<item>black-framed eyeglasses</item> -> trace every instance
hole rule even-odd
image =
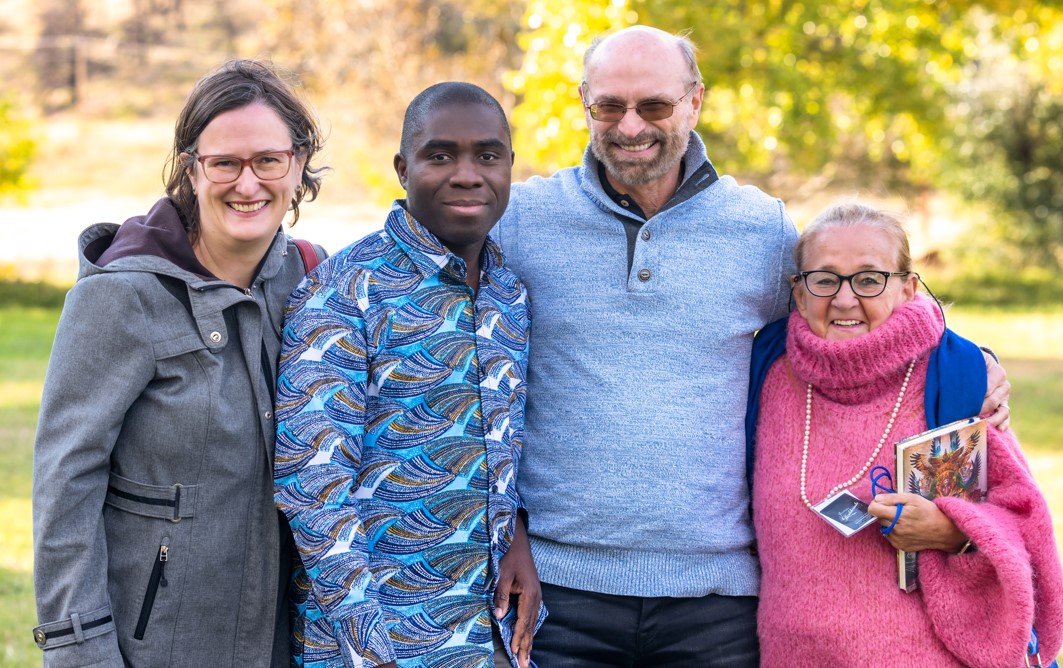
[[[699,82],[694,82],[690,88],[681,96],[673,102],[656,99],[642,100],[632,107],[614,102],[598,102],[585,106],[594,120],[605,122],[619,122],[625,115],[628,110],[634,109],[639,116],[647,121],[657,121],[667,119],[673,115],[674,108],[698,86]],[[587,85],[584,81],[584,91],[587,96]]]
[[[891,272],[872,270],[863,271],[848,275],[841,275],[831,271],[822,270],[800,272],[798,276],[803,279],[807,290],[813,295],[820,297],[833,297],[839,292],[843,283],[848,281],[853,293],[859,297],[872,298],[880,295],[885,291],[889,277],[895,276],[906,276],[912,272]]]
[[[250,166],[255,176],[262,180],[276,180],[287,176],[290,170],[294,149],[279,151],[270,151],[258,153],[248,158],[242,158],[231,155],[205,155],[197,156],[196,160],[202,165],[205,177],[213,183],[222,184],[230,183],[237,180],[245,168]]]

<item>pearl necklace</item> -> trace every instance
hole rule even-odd
[[[896,402],[886,427],[875,449],[858,473],[848,480],[837,485],[828,492],[824,498],[831,498],[837,493],[849,487],[862,478],[874,462],[886,441],[893,426],[907,388],[916,360],[912,360],[909,365]],[[811,423],[811,417],[813,386],[808,383],[806,406],[805,424],[800,477],[800,486],[801,498],[807,507],[814,510],[814,505],[809,501],[806,491],[806,476]]]

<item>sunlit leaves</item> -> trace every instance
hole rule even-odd
[[[577,163],[587,138],[577,90],[584,51],[595,34],[639,22],[674,32],[688,30],[700,48],[699,61],[707,88],[698,129],[717,168],[769,184],[812,179],[846,188],[903,195],[958,183],[969,197],[995,202],[1003,222],[1023,228],[1003,237],[1037,249],[1042,257],[1058,257],[1063,235],[1063,187],[1055,175],[1063,173],[1063,137],[1063,4],[1057,0],[783,0],[749,1],[630,0],[605,4],[582,1],[531,0],[526,7],[519,44],[525,56],[520,70],[507,77],[507,87],[521,97],[512,117],[518,134],[518,154],[542,172]]]
[[[543,172],[550,172],[579,162],[587,139],[585,120],[578,89],[582,76],[582,56],[594,37],[608,31],[636,23],[638,16],[625,0],[615,0],[606,3],[583,0],[532,0],[527,3],[518,42],[524,57],[520,69],[507,75],[504,85],[520,99],[511,116],[515,132],[514,140],[518,161]]]
[[[0,194],[18,194],[28,190],[31,184],[28,177],[28,170],[36,150],[36,144],[32,138],[30,124],[25,118],[18,114],[11,99],[7,97],[0,97]]]

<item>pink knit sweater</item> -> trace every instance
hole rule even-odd
[[[918,359],[893,430],[874,464],[894,468],[893,442],[926,430],[923,398],[928,357],[942,331],[941,317],[930,298],[919,296],[898,308],[885,323],[862,337],[839,343],[815,336],[797,311],[789,320],[787,354],[772,366],[764,386],[758,425],[754,488],[754,518],[763,572],[758,622],[763,666],[1021,666],[1031,625],[1035,622],[1045,659],[1058,653],[1063,640],[1063,576],[1045,500],[1036,487],[1013,435],[990,428],[988,442],[989,496],[985,503],[974,504],[956,499],[937,500],[938,506],[978,545],[976,553],[959,555],[927,550],[919,554],[920,591],[908,595],[897,588],[895,552],[874,525],[847,539],[805,507],[800,496],[800,469],[808,383],[814,386],[807,478],[808,498],[816,504],[831,488],[858,473],[884,431],[910,360]],[[849,489],[865,501],[872,499],[867,475]]]

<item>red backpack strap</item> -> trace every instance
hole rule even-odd
[[[301,256],[305,270],[307,273],[314,269],[320,262],[317,251],[312,243],[303,239],[292,239],[297,248]]]

